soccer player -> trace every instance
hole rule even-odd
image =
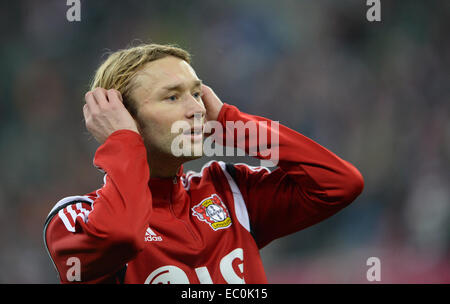
[[[83,111],[87,128],[100,144],[95,154],[94,165],[105,173],[103,186],[89,194],[67,197],[59,201],[49,214],[44,226],[44,241],[62,283],[268,283],[258,251],[272,241],[313,225],[331,216],[352,202],[363,190],[363,178],[354,166],[305,136],[280,124],[275,128],[270,119],[244,113],[234,106],[222,102],[210,88],[202,83],[191,66],[189,52],[170,45],[147,44],[115,52],[98,68],[90,91],[86,93]],[[246,153],[260,144],[261,132],[267,131],[279,150],[278,168],[271,172],[268,168],[212,161],[206,164],[199,173],[183,173],[183,163],[199,157],[188,153],[176,157],[173,152],[173,141],[180,136],[192,144],[192,151],[201,146],[206,136],[203,127],[208,121],[217,121],[223,128],[222,139],[229,145],[244,144]],[[265,128],[258,128],[257,141],[249,131],[231,141],[224,140],[236,133],[226,122],[254,123]],[[171,126],[178,120],[189,124],[189,129],[181,133],[172,132]],[[257,149],[257,158],[269,160],[268,152]]]

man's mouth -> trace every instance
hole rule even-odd
[[[183,132],[183,135],[190,137],[192,141],[197,142],[198,142],[202,141],[203,137],[203,127],[195,127],[197,128],[193,128],[186,130],[187,131]]]
[[[187,130],[182,133],[185,135],[199,135],[203,134],[203,128],[201,127],[197,128],[192,128]]]

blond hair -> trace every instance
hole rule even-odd
[[[116,89],[121,93],[126,107],[133,116],[137,115],[135,105],[131,97],[132,81],[137,72],[147,63],[153,61],[169,56],[173,56],[184,60],[189,64],[191,61],[191,55],[186,51],[174,45],[146,44],[142,44],[137,46],[121,50],[111,53],[105,61],[98,68],[92,81],[90,86],[92,90],[98,87],[106,89]]]

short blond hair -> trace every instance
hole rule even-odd
[[[136,109],[133,101],[131,97],[132,79],[136,74],[146,63],[160,59],[169,56],[173,56],[184,60],[190,64],[191,62],[191,56],[186,50],[182,49],[175,45],[147,44],[140,45],[121,50],[111,53],[108,57],[99,67],[96,71],[90,86],[91,90],[100,87],[106,89],[116,89],[121,93],[126,107],[130,113],[134,116],[136,115]]]

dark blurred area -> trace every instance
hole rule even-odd
[[[87,131],[83,123],[82,104],[94,71],[106,57],[105,53],[143,42],[174,43],[192,52],[194,68],[201,79],[215,90],[223,101],[235,105],[243,111],[273,119],[311,138],[355,165],[365,178],[365,190],[354,203],[333,217],[317,225],[274,242],[261,251],[270,283],[367,283],[367,258],[375,256],[381,260],[381,283],[450,283],[450,35],[450,1],[381,1],[381,22],[368,22],[366,1],[348,0],[228,1],[130,1],[82,0],[81,22],[68,22],[65,12],[69,9],[65,0],[23,1],[1,1],[0,8],[0,29],[2,40],[0,51],[0,270],[0,283],[58,283],[56,273],[44,247],[42,231],[45,218],[55,203],[66,196],[86,194],[102,185],[102,176],[92,163],[97,144]],[[185,164],[185,170],[199,170],[207,158]]]

